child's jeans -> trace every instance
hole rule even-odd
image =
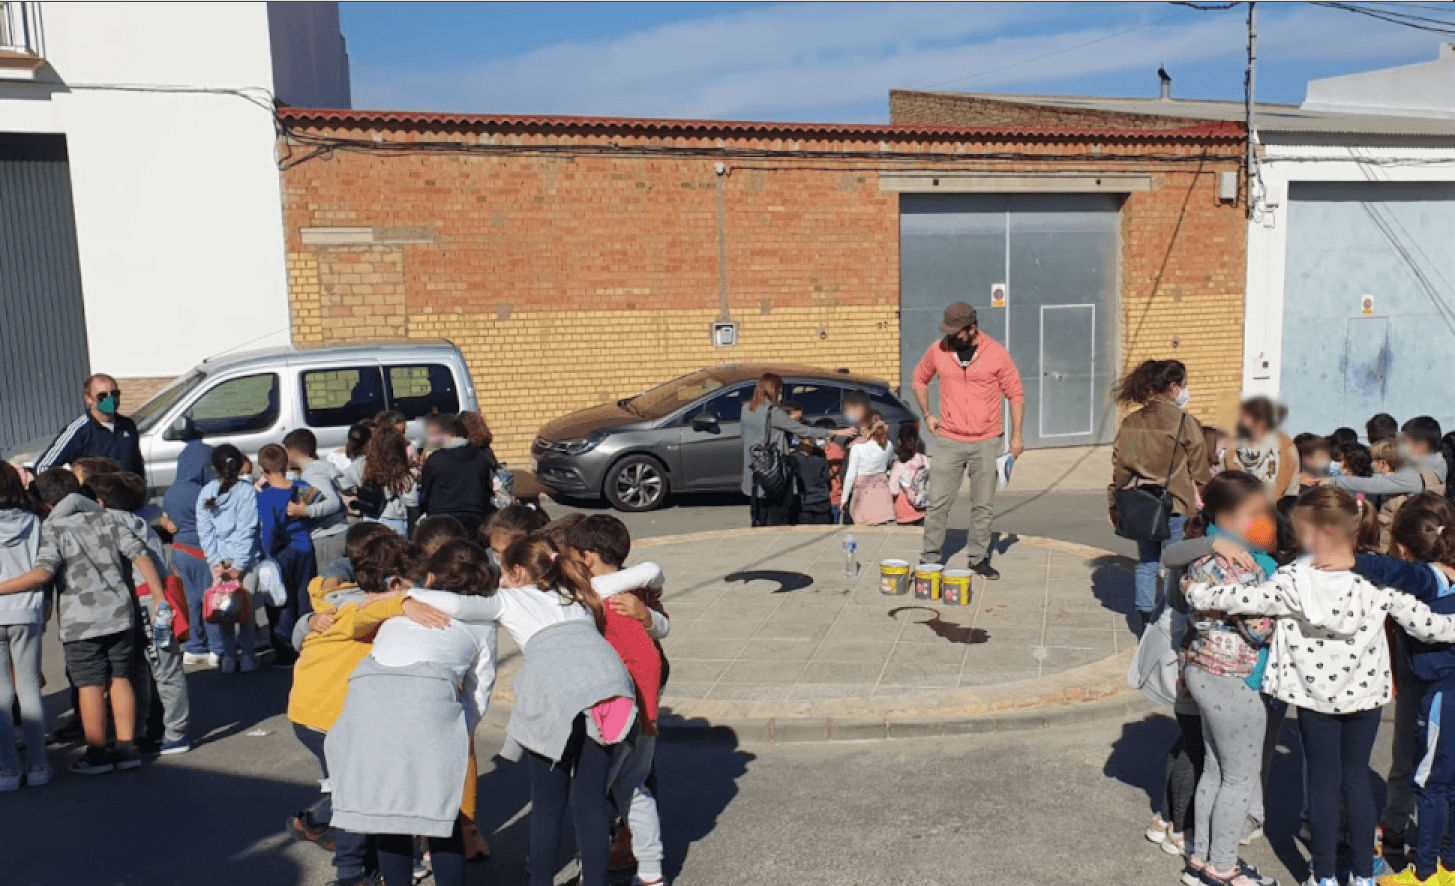
[[[637,861],[637,879],[649,883],[662,879],[663,849],[660,822],[651,777],[654,767],[655,736],[643,735],[635,729],[633,735],[616,747],[614,766],[619,767],[611,787],[611,793],[618,812],[624,813],[631,832],[633,854]]]
[[[154,685],[162,711],[163,741],[168,743],[187,741],[190,708],[180,646],[173,640],[170,648],[164,649],[157,645],[154,634],[152,614],[147,603],[142,601],[138,607],[139,629],[137,644],[148,666],[147,670],[136,669],[131,677],[136,697],[137,725],[136,736],[148,736],[147,723]]]
[[[1314,875],[1319,879],[1336,877],[1336,851],[1341,831],[1339,799],[1343,800],[1349,838],[1351,874],[1372,878],[1376,813],[1369,762],[1380,721],[1381,708],[1340,715],[1323,714],[1306,708],[1299,708],[1298,718],[1309,776],[1309,803]]]
[[[375,865],[369,836],[334,828],[335,847],[334,864],[340,882],[363,877],[366,872]],[[320,782],[321,796],[313,805],[299,813],[315,826],[331,826],[332,810],[331,798],[324,744],[327,733],[294,723],[293,727],[296,737],[318,760],[322,777]]]
[[[212,653],[221,656],[223,651],[221,635],[217,625],[206,623],[203,617],[204,608],[203,601],[205,592],[213,583],[213,576],[205,558],[198,557],[173,545],[172,552],[172,568],[182,580],[188,605],[189,637],[184,648],[185,652],[196,654]]]
[[[292,643],[292,633],[295,624],[300,617],[304,617],[312,611],[310,599],[307,592],[308,583],[316,576],[315,558],[311,548],[303,549],[288,547],[279,552],[275,558],[285,587],[289,596],[289,603],[284,607],[265,606],[269,621],[270,644],[278,656],[286,660],[296,656]]]
[[[17,625],[0,625],[0,771],[13,772],[21,769],[10,711],[18,694],[21,712],[27,765],[38,765],[47,762],[44,717],[41,694],[41,642],[44,626],[40,624],[21,624]]]
[[[1158,578],[1161,567],[1160,559],[1163,549],[1168,545],[1182,540],[1186,518],[1175,514],[1169,518],[1170,537],[1161,541],[1138,541],[1138,562],[1134,572],[1134,597],[1136,610],[1148,617],[1156,608],[1159,596],[1157,591]]]
[[[251,570],[243,575],[241,583],[253,600],[253,610],[237,624],[217,624],[222,644],[222,660],[227,661],[236,661],[239,657],[245,662],[255,662],[257,642],[256,609],[260,600],[256,572]]]
[[[1419,825],[1414,857],[1416,873],[1421,879],[1428,879],[1436,874],[1438,862],[1443,861],[1446,868],[1455,869],[1455,840],[1445,842],[1452,822],[1452,808],[1455,804],[1455,735],[1449,731],[1455,728],[1455,698],[1437,689],[1430,689],[1422,698],[1416,732],[1412,738],[1424,751],[1422,758],[1418,761],[1414,779]]]

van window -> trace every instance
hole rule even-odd
[[[233,378],[219,383],[202,394],[185,413],[202,436],[229,435],[267,431],[277,423],[279,413],[278,378],[276,374],[269,373]]]
[[[386,367],[386,374],[390,407],[402,413],[410,420],[416,419],[435,411],[446,414],[459,412],[459,398],[453,373],[450,367],[442,364],[419,364],[415,365],[399,365]]]
[[[375,366],[302,371],[300,379],[303,395],[305,423],[313,427],[346,427],[361,419],[370,419],[386,409],[381,370]]]

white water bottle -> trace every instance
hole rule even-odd
[[[845,578],[850,579],[857,579],[859,572],[859,565],[857,561],[857,543],[851,531],[846,535],[843,545],[845,556]]]
[[[173,638],[172,628],[174,617],[171,607],[165,602],[160,602],[157,608],[153,629],[157,648],[165,650],[172,648]]]

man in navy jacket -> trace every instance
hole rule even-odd
[[[84,386],[85,413],[68,425],[39,457],[34,466],[35,472],[40,473],[52,467],[67,465],[82,457],[106,457],[117,461],[122,470],[145,476],[144,462],[139,443],[139,434],[132,420],[119,414],[121,392],[114,378],[104,374],[94,374],[87,379]]]

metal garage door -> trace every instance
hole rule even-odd
[[[88,373],[87,345],[68,164],[62,136],[0,134],[0,296],[5,318],[0,323],[0,449],[43,435],[56,433],[83,410],[81,383]]]
[[[928,346],[939,337],[938,325],[945,305],[963,300],[977,307],[982,330],[1008,346],[1026,388],[1026,441],[1028,446],[1065,446],[1107,441],[1116,433],[1110,394],[1116,371],[1116,297],[1118,278],[1120,199],[1102,195],[907,195],[901,195],[901,381],[907,398],[911,394],[913,370]],[[1004,305],[997,305],[994,290],[1004,287]]]
[[[1455,402],[1450,395],[1450,367],[1455,344],[1455,184],[1379,183],[1296,183],[1291,186],[1288,219],[1280,394],[1289,407],[1288,429],[1326,433],[1339,425],[1360,428],[1373,413],[1387,411],[1401,421],[1418,414],[1433,414],[1447,429],[1455,424]]]

